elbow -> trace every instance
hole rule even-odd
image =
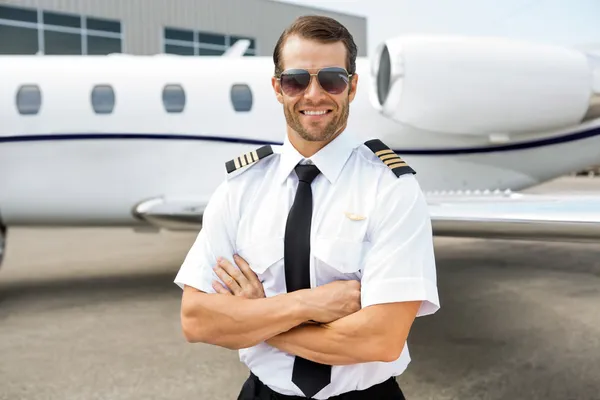
[[[207,343],[208,337],[207,333],[202,329],[202,326],[197,319],[190,316],[186,316],[183,312],[181,318],[181,324],[182,332],[184,337],[188,343]]]
[[[387,334],[383,334],[380,332],[372,332],[369,336],[365,337],[360,341],[360,345],[355,347],[357,349],[361,349],[357,352],[359,355],[359,362],[394,362],[400,357],[404,349],[406,342],[406,338],[401,335]]]
[[[351,355],[356,358],[356,362],[362,363],[377,362],[391,362],[395,361],[400,357],[403,348],[393,347],[388,347],[381,345],[371,345],[363,348],[363,351],[359,352],[355,350]]]
[[[350,355],[356,359],[356,362],[362,363],[375,362],[391,362],[395,361],[400,357],[405,345],[405,341],[399,340],[397,336],[392,338],[384,337],[376,332],[371,335],[366,337],[357,335],[353,337],[353,340],[349,341],[340,340],[338,343],[353,343],[353,346],[347,346],[353,349]]]
[[[222,342],[224,340],[219,340],[219,336],[214,329],[211,329],[196,318],[182,316],[181,325],[183,336],[188,343],[202,343],[206,344],[217,345],[231,349],[231,347]]]
[[[399,350],[396,346],[396,348],[384,349],[386,350],[381,351],[379,355],[378,356],[379,359],[376,361],[387,362],[393,362],[397,360],[400,356],[404,347],[403,345]]]
[[[224,324],[223,319],[210,312],[209,308],[203,307],[196,302],[192,301],[189,297],[184,294],[180,314],[182,332],[185,339],[188,343],[201,343],[215,345],[232,350],[237,350],[251,346],[257,343],[248,343],[244,334],[240,335],[237,330],[233,331],[229,326],[232,324]]]
[[[211,328],[208,324],[204,323],[196,317],[187,316],[182,312],[181,321],[181,325],[184,338],[189,343],[201,343],[215,345],[231,350],[239,350],[254,345],[247,343],[243,343],[238,340],[232,340],[229,336],[224,334],[217,329]]]
[[[215,335],[214,329],[210,329],[211,324],[207,323],[206,318],[199,314],[197,309],[189,306],[185,302],[182,304],[180,316],[182,333],[185,339],[188,343],[200,343],[213,344]]]
[[[382,340],[379,344],[374,347],[376,354],[373,354],[375,361],[386,362],[393,362],[397,360],[401,355],[404,349],[406,341],[405,340],[399,341],[398,338],[394,338],[391,340]]]
[[[180,311],[180,320],[182,332],[185,339],[188,343],[205,343],[208,336],[208,332],[206,332],[205,325],[202,320],[201,313],[201,308],[198,306],[197,297],[201,294],[194,289],[187,286],[183,294]]]

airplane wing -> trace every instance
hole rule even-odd
[[[438,236],[540,240],[575,241],[597,241],[600,237],[600,195],[549,195],[510,193],[483,195],[435,195],[427,197],[433,226],[434,234]]]
[[[597,241],[600,237],[600,195],[545,195],[504,192],[498,193],[464,194],[441,193],[429,195],[427,199],[432,220],[434,235],[439,236],[481,238],[571,241]],[[202,221],[202,216],[208,200],[193,198],[175,198],[161,197],[142,202],[133,210],[136,217],[152,226],[172,230],[200,230]]]

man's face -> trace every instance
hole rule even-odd
[[[308,87],[304,91],[297,94],[291,94],[281,90],[281,82],[274,78],[272,83],[279,102],[283,104],[288,130],[292,130],[301,138],[307,141],[330,141],[345,129],[349,113],[349,103],[355,98],[357,80],[357,76],[353,75],[345,90],[338,94],[329,93],[320,85],[316,76],[312,76]],[[346,68],[346,48],[342,42],[324,44],[294,35],[288,37],[281,51],[281,62],[283,70],[298,69],[304,69],[315,75],[320,69],[328,67],[337,67]]]

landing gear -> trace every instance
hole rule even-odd
[[[0,266],[1,266],[6,246],[5,247],[6,241],[6,228],[4,225],[0,225]]]

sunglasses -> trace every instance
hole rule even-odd
[[[351,75],[344,68],[338,67],[327,67],[319,70],[316,74],[312,74],[308,71],[303,69],[290,69],[283,72],[278,79],[280,83],[283,92],[289,96],[296,96],[304,92],[310,84],[312,76],[316,76],[319,84],[326,92],[337,95],[343,92],[348,86]]]

